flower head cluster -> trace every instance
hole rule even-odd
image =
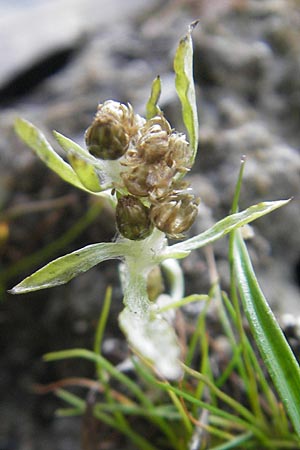
[[[127,150],[129,146],[131,138],[136,134],[139,124],[136,120],[132,107],[129,105],[127,106],[114,101],[106,101],[105,103],[99,105],[93,122],[90,127],[86,130],[85,137],[87,148],[93,156],[106,160],[115,160],[123,156]]]
[[[172,238],[178,238],[191,226],[197,216],[199,200],[194,197],[189,191],[189,184],[180,180],[190,168],[189,155],[189,145],[184,136],[172,130],[170,124],[161,113],[147,121],[140,116],[134,113],[132,107],[113,101],[108,101],[99,106],[94,121],[85,134],[87,148],[92,155],[98,158],[108,160],[120,160],[120,179],[123,186],[114,186],[115,190],[127,194],[119,196],[116,214],[117,225],[120,233],[125,237],[135,240],[143,239],[149,235],[155,227],[162,231]]]

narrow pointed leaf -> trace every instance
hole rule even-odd
[[[299,437],[300,435],[300,369],[295,357],[278,324],[259,286],[248,254],[247,249],[240,232],[236,231],[234,234],[233,246],[234,264],[234,270],[245,313],[249,323],[251,330],[269,373]]]
[[[204,232],[190,239],[168,247],[164,252],[163,257],[177,258],[177,254],[181,252],[193,250],[214,242],[235,229],[245,225],[287,204],[291,200],[279,200],[281,201],[263,202],[252,206],[241,212],[230,215],[216,223],[216,224]]]
[[[89,190],[95,192],[99,192],[103,190],[100,184],[99,178],[96,172],[94,167],[83,159],[84,158],[79,157],[74,153],[68,152],[68,159],[73,169],[84,186]]]
[[[152,83],[151,92],[149,99],[146,106],[146,116],[147,120],[148,120],[157,115],[160,111],[159,107],[157,106],[161,93],[161,81],[159,76],[157,76]]]
[[[88,150],[82,147],[75,142],[55,130],[53,134],[57,141],[66,153],[69,161],[76,174],[82,183],[90,192],[95,193],[102,192],[107,189],[111,189],[112,185],[108,175],[108,171],[109,167],[106,161],[96,158],[88,152]]]
[[[42,132],[41,132],[32,124],[24,119],[18,118],[15,122],[15,130],[18,135],[29,147],[33,149],[43,162],[52,170],[56,173],[64,180],[80,189],[87,190],[83,185],[71,166],[62,159],[54,150],[46,139]]]
[[[78,275],[85,272],[96,265],[105,260],[117,258],[122,256],[120,248],[117,243],[100,243],[90,245],[54,260],[25,279],[11,290],[10,293],[15,294],[20,294],[61,285],[66,283]]]
[[[87,149],[85,149],[69,138],[54,130],[53,133],[54,136],[57,141],[63,149],[67,154],[70,150],[71,151],[79,155],[84,157],[89,158],[95,163],[97,162],[97,159],[90,154]]]
[[[175,82],[177,93],[181,103],[183,120],[188,133],[191,148],[190,163],[192,164],[196,155],[198,144],[198,120],[193,72],[193,47],[191,35],[192,31],[197,24],[197,22],[193,22],[190,26],[187,34],[180,42],[176,52],[174,60]]]

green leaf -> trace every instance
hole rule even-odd
[[[122,256],[122,253],[120,247],[117,243],[100,243],[90,245],[54,260],[25,279],[8,292],[12,294],[20,294],[61,285],[66,283],[78,275],[85,272],[99,263],[108,259],[118,258]]]
[[[269,373],[299,437],[300,435],[300,369],[295,357],[278,324],[258,284],[247,250],[246,246],[240,234],[242,233],[235,231],[233,241],[234,270],[245,313],[249,323],[251,330]]]
[[[62,179],[79,188],[87,191],[74,171],[71,166],[62,159],[53,149],[42,133],[32,124],[24,119],[18,118],[15,122],[15,130],[18,135],[29,147],[33,149],[43,162],[52,170],[59,175]]]
[[[75,142],[69,138],[54,130],[53,133],[54,136],[57,141],[66,153],[70,151],[77,154],[78,155],[87,158],[91,161],[92,164],[96,165],[98,161],[98,160],[89,153],[88,150],[82,147]]]
[[[100,184],[99,179],[94,167],[83,159],[79,157],[74,153],[68,152],[68,159],[72,167],[76,173],[78,177],[84,186],[91,191],[98,192],[102,191],[102,188]]]
[[[163,252],[162,257],[165,258],[178,258],[179,252],[190,251],[214,242],[235,229],[245,225],[283,206],[291,200],[279,200],[281,201],[263,202],[252,206],[241,212],[230,215],[221,220],[204,232],[192,238],[174,245],[170,246]]]
[[[146,359],[151,362],[160,375],[168,379],[177,379],[182,375],[182,370],[179,362],[180,354],[180,349],[174,329],[168,322],[159,315],[155,315],[154,313],[146,314],[142,317],[137,315],[126,307],[119,316],[119,323],[131,346]]]
[[[193,75],[193,47],[191,34],[198,21],[196,21],[190,25],[187,35],[182,39],[181,39],[174,58],[175,84],[178,96],[181,103],[183,120],[188,133],[191,149],[190,163],[193,164],[197,152],[198,144],[198,119],[196,101],[195,89]]]
[[[104,190],[112,186],[105,185],[101,186],[97,170],[102,172],[104,178],[105,169],[104,164],[102,161],[94,157],[86,150],[70,139],[66,137],[57,131],[53,131],[53,134],[60,145],[64,150],[67,154],[69,162],[80,180],[85,187],[90,191],[95,192],[99,192]]]
[[[149,99],[146,106],[146,116],[147,120],[148,120],[160,113],[160,109],[157,105],[158,102],[161,94],[161,81],[159,76],[157,76],[152,83],[151,92]]]

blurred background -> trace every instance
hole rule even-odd
[[[295,197],[290,204],[253,224],[254,236],[248,244],[259,280],[268,299],[283,324],[295,326],[300,314],[300,153],[300,5],[298,0],[178,0],[170,1],[148,0],[0,0],[0,278],[1,296],[0,311],[1,343],[0,366],[0,450],[76,450],[81,448],[82,424],[79,418],[67,419],[55,418],[54,413],[60,402],[50,393],[40,397],[38,386],[72,375],[93,377],[93,368],[77,361],[57,364],[45,364],[40,359],[45,352],[73,347],[91,347],[95,328],[106,286],[113,285],[113,306],[103,350],[116,363],[126,356],[127,349],[117,323],[122,300],[116,264],[107,262],[76,279],[66,286],[16,297],[9,296],[6,291],[34,270],[54,258],[91,243],[113,239],[116,232],[111,211],[104,205],[69,186],[48,170],[14,134],[13,122],[19,115],[37,125],[51,141],[51,130],[55,129],[82,144],[85,130],[91,122],[98,104],[110,99],[131,103],[136,111],[143,115],[152,80],[160,74],[163,88],[160,106],[173,127],[184,132],[179,104],[174,87],[173,60],[176,46],[192,21],[201,19],[194,33],[194,74],[197,91],[200,126],[199,155],[189,177],[194,189],[201,198],[200,214],[190,233],[198,233],[228,214],[242,155],[247,155],[247,160],[240,204],[241,210],[260,201]],[[204,251],[198,251],[183,261],[188,293],[206,293],[209,287],[208,271]],[[228,288],[227,242],[224,238],[214,246],[223,288]],[[101,441],[95,450],[126,448],[126,442],[120,440],[107,429],[103,428]]]

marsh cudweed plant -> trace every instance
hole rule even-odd
[[[190,252],[213,242],[229,233],[233,240],[232,253],[248,320],[271,375],[276,380],[279,372],[273,373],[274,358],[278,364],[278,348],[275,353],[269,330],[274,335],[280,332],[260,294],[256,292],[255,301],[261,300],[265,307],[253,306],[253,297],[248,294],[252,271],[238,228],[284,205],[286,201],[263,202],[239,213],[236,204],[232,213],[201,234],[186,239],[187,232],[197,217],[200,200],[196,198],[185,176],[193,169],[198,144],[198,124],[192,68],[193,49],[191,35],[193,24],[179,44],[174,58],[175,85],[182,107],[182,113],[187,135],[174,130],[158,106],[161,84],[158,76],[154,81],[144,117],[136,113],[131,105],[108,100],[99,104],[93,121],[85,133],[85,148],[57,132],[53,134],[66,154],[66,159],[62,159],[36,127],[24,119],[17,119],[15,125],[16,132],[55,173],[76,187],[97,196],[107,199],[115,209],[115,219],[118,236],[115,242],[92,244],[54,260],[21,282],[10,291],[17,294],[61,285],[105,260],[119,259],[124,308],[119,317],[119,323],[132,349],[152,366],[156,373],[163,378],[177,380],[183,375],[179,345],[172,322],[165,312],[184,297],[183,276],[177,260],[187,257]],[[170,281],[170,292],[160,294],[159,288],[150,292],[149,278],[153,286],[153,273],[161,266],[167,271]],[[294,390],[290,385],[282,391],[280,387],[285,381],[284,368],[295,368],[295,362],[292,357],[285,354],[284,364],[280,365],[283,372],[278,390],[288,408],[293,396],[287,396],[287,389]],[[290,412],[293,421],[300,423],[292,406]],[[169,237],[176,243],[169,244]]]

